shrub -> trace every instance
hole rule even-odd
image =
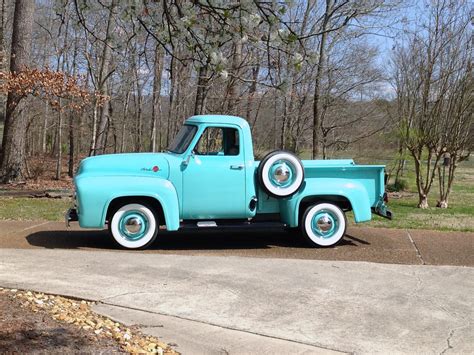
[[[398,179],[392,184],[388,184],[387,187],[387,191],[392,192],[404,191],[408,190],[408,183],[406,180],[402,179]]]

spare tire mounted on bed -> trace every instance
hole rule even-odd
[[[261,185],[267,194],[273,197],[280,198],[288,197],[296,193],[300,188],[304,180],[304,170],[303,165],[300,159],[292,153],[286,151],[278,150],[270,153],[265,156],[260,163],[258,169],[258,178]]]

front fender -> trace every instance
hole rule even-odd
[[[82,176],[75,179],[78,208],[78,216],[80,226],[86,228],[104,228],[107,211],[112,200],[120,197],[135,196],[151,197],[159,201],[163,209],[167,229],[173,231],[179,229],[179,204],[177,194],[175,188],[171,182],[165,179],[158,177],[134,176]]]
[[[369,196],[367,191],[363,184],[357,181],[352,181],[347,179],[327,178],[320,178],[313,180],[307,179],[302,190],[291,198],[284,200],[280,200],[280,209],[283,222],[287,224],[291,227],[297,227],[299,223],[299,209],[301,201],[306,197],[321,196],[321,197],[330,195],[335,196],[341,196],[347,198],[351,204],[356,222],[363,222],[371,219],[371,205]]]

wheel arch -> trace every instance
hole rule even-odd
[[[307,196],[300,200],[298,208],[298,223],[299,225],[301,220],[307,208],[313,205],[321,203],[330,203],[335,205],[339,207],[343,212],[347,212],[352,210],[352,204],[350,200],[346,196],[340,195],[310,195],[312,196]]]
[[[165,224],[167,230],[175,231],[179,229],[179,206],[177,197],[175,193],[173,194],[170,193],[162,195],[142,193],[131,193],[125,194],[115,195],[108,199],[108,200],[105,204],[102,216],[102,226],[108,220],[112,211],[120,205],[128,203],[136,203],[142,201],[149,204],[157,211],[160,224]]]
[[[105,221],[110,221],[113,212],[117,209],[124,205],[134,203],[144,203],[151,207],[153,211],[157,213],[158,221],[162,224],[166,224],[166,218],[164,212],[163,207],[160,201],[154,197],[141,195],[122,196],[116,197],[109,201],[108,205],[106,209]]]
[[[339,207],[344,211],[352,210],[354,215],[354,219],[356,223],[367,221],[371,219],[371,205],[370,198],[366,189],[360,181],[337,178],[309,178],[301,191],[292,198],[284,200],[280,200],[280,212],[283,222],[292,227],[296,227],[300,225],[300,219],[306,208],[311,204],[322,202],[332,203]]]

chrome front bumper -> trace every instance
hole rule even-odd
[[[70,222],[77,222],[78,220],[78,216],[76,208],[71,208],[66,212],[65,217],[65,221],[66,227],[70,227]]]

